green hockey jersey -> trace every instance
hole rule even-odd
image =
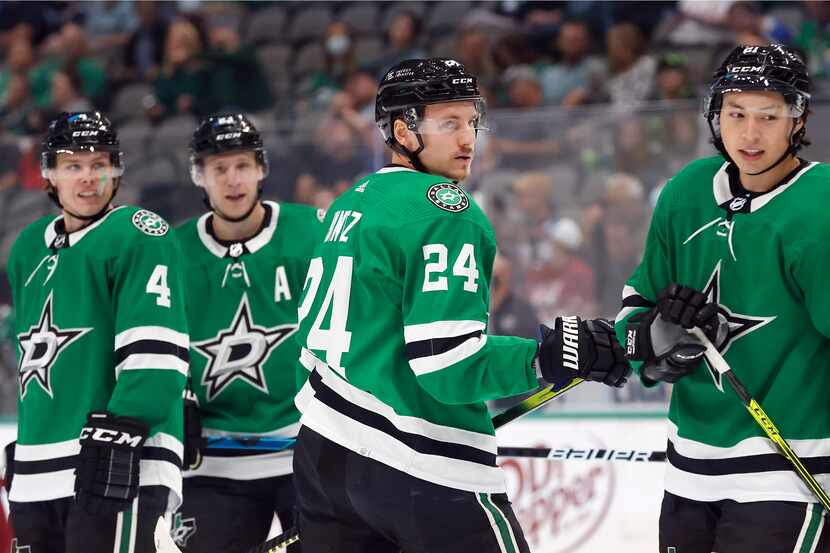
[[[153,212],[122,205],[78,232],[64,234],[62,218],[44,217],[24,229],[11,249],[8,270],[16,316],[15,327],[18,346],[19,407],[18,440],[15,452],[15,474],[9,499],[23,503],[73,496],[75,462],[80,450],[78,436],[90,411],[106,409],[120,416],[136,417],[150,425],[150,436],[143,448],[140,469],[140,485],[162,485],[171,489],[171,509],[181,499],[182,418],[181,399],[186,379],[189,347],[178,246],[166,222]]]
[[[319,238],[323,212],[307,206],[264,202],[266,214],[262,229],[244,243],[221,243],[212,232],[212,214],[207,213],[182,225],[176,232],[184,255],[188,321],[191,339],[191,385],[199,401],[205,436],[247,435],[293,437],[297,434],[299,415],[293,401],[296,390],[295,370],[300,348],[293,337],[297,327],[297,307],[313,248]],[[208,449],[199,468],[184,476],[210,476],[245,480],[283,475],[291,472],[291,452],[226,456],[213,456]]]
[[[734,371],[825,488],[830,487],[830,411],[827,404],[830,391],[830,293],[826,279],[830,271],[830,220],[825,209],[830,203],[830,165],[805,162],[766,194],[748,193],[741,185],[735,167],[719,156],[693,162],[667,183],[655,207],[642,261],[623,290],[623,308],[617,318],[617,333],[624,346],[626,320],[653,303],[661,289],[674,282],[695,287],[719,304],[719,317],[728,324],[728,336],[716,345]],[[733,389],[703,362],[698,369],[674,385],[671,399],[666,491],[701,502],[730,499],[742,502],[771,500],[816,501],[745,409]]]
[[[538,343],[529,339],[487,335],[489,281],[496,248],[493,229],[475,202],[459,187],[443,178],[392,165],[366,177],[338,198],[328,212],[324,225],[326,232],[311,261],[300,306],[298,340],[303,348],[300,355],[301,379],[306,381],[297,398],[302,424],[346,448],[427,481],[469,491],[496,493],[505,491],[504,477],[496,465],[496,441],[485,401],[528,391],[537,385],[533,363]]]

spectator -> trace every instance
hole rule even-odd
[[[596,275],[596,296],[600,316],[612,316],[620,309],[620,292],[626,280],[638,263],[642,244],[644,240],[647,223],[645,208],[645,193],[641,182],[636,177],[618,172],[607,178],[604,195],[584,212],[582,224],[589,244],[589,258]]]
[[[351,127],[339,117],[325,117],[317,129],[314,142],[303,157],[306,163],[306,168],[297,179],[297,188],[303,183],[302,197],[306,198],[321,195],[314,203],[320,207],[326,207],[328,203],[354,183],[359,176],[368,172],[371,157],[362,141],[358,139]],[[311,175],[311,180],[304,175]]]
[[[18,176],[17,171],[21,156],[19,148],[15,142],[8,139],[4,138],[0,140],[0,192],[16,187],[18,184]]]
[[[830,2],[824,1],[809,0],[802,3],[808,17],[803,20],[800,26],[795,43],[806,55],[810,73],[813,78],[824,78],[830,75]]]
[[[81,91],[81,84],[80,79],[74,68],[70,66],[54,73],[51,84],[52,110],[55,114],[63,112],[70,112],[89,111],[94,108],[88,99],[84,97]]]
[[[34,52],[30,42],[23,38],[11,44],[7,50],[3,66],[0,70],[0,103],[6,102],[5,98],[8,93],[8,88],[13,75],[18,74],[27,75],[34,64],[35,60]]]
[[[618,108],[629,109],[640,104],[652,95],[656,66],[654,58],[647,54],[647,42],[641,31],[634,25],[630,23],[620,23],[610,27],[607,33],[607,52],[609,76],[606,83],[607,95],[611,103]]]
[[[341,119],[349,125],[355,133],[362,137],[365,146],[369,149],[373,147],[377,131],[374,118],[374,106],[378,85],[376,78],[370,72],[359,70],[349,76],[342,91],[336,93],[332,101],[331,110],[332,115]]]
[[[102,1],[81,3],[80,9],[84,17],[84,27],[90,36],[90,49],[95,52],[103,52],[124,47],[138,24],[133,2],[126,0],[106,0]]]
[[[513,196],[504,216],[494,222],[499,243],[506,254],[517,261],[523,271],[531,261],[536,255],[535,250],[544,240],[546,235],[545,225],[556,217],[555,185],[551,176],[542,172],[528,172],[519,176],[511,185]]]
[[[618,124],[615,133],[615,167],[618,172],[627,173],[637,176],[645,185],[647,192],[662,182],[669,174],[658,143],[648,132],[646,125],[653,122],[653,120],[644,118],[641,114],[622,119]]]
[[[464,65],[468,72],[475,75],[480,85],[492,90],[496,88],[499,74],[493,63],[490,53],[488,38],[483,31],[470,27],[461,29],[456,38],[457,42],[454,49],[456,53],[456,59]]]
[[[209,36],[211,48],[203,58],[208,62],[210,68],[208,89],[212,97],[211,101],[217,111],[239,111],[252,112],[264,110],[274,104],[269,84],[255,52],[248,47],[242,47],[240,37],[234,26],[221,25],[210,29]]]
[[[558,316],[568,313],[578,313],[584,317],[592,317],[596,310],[594,302],[594,272],[577,254],[582,244],[582,232],[577,223],[570,219],[564,218],[545,226],[546,236],[537,249],[536,254],[527,270],[526,287],[528,300],[535,309],[543,323],[550,324]]]
[[[129,80],[152,80],[156,78],[163,61],[168,24],[162,13],[162,4],[151,0],[140,0],[135,3],[135,9],[139,27],[129,37],[124,54],[125,78]]]
[[[681,54],[671,53],[667,53],[660,58],[657,66],[655,84],[656,84],[653,97],[654,100],[678,100],[691,99],[696,97],[695,92],[689,81],[689,77],[685,57]]]
[[[87,56],[88,48],[88,41],[84,29],[75,23],[66,23],[61,29],[59,33],[50,37],[46,46],[47,55],[32,71],[30,77],[32,92],[36,105],[45,109],[54,103],[51,97],[52,80],[53,74],[62,68],[73,67],[79,76],[82,88],[83,95],[95,103],[103,99],[107,90],[107,78],[103,69],[92,59]]]
[[[551,122],[549,117],[540,117],[535,113],[543,104],[543,94],[541,85],[533,69],[528,66],[517,66],[509,69],[505,74],[507,85],[507,107],[529,112],[525,114],[514,114],[506,115],[499,119],[499,133],[490,137],[488,154],[500,157],[500,167],[521,170],[536,170],[551,164],[561,152],[561,146],[559,140],[551,137]]]
[[[4,100],[2,106],[0,106],[0,126],[10,132],[17,135],[22,135],[29,134],[30,130],[28,123],[28,116],[34,105],[31,97],[29,81],[26,73],[14,73],[9,80]]]
[[[204,47],[198,30],[192,22],[181,19],[169,25],[162,67],[158,77],[153,83],[157,102],[149,108],[149,115],[153,120],[188,113],[198,116],[205,116],[213,109],[209,86],[210,75],[205,62],[199,57]]]
[[[427,56],[426,51],[417,44],[421,31],[421,19],[414,13],[407,10],[401,10],[394,16],[386,33],[386,41],[387,53],[380,58],[374,66],[378,76],[382,77],[389,68],[401,61],[413,58],[423,58]]]
[[[577,20],[568,20],[561,25],[556,40],[558,62],[542,69],[540,79],[546,104],[570,107],[586,103],[590,100],[599,72],[595,62],[588,57],[591,45],[590,30],[585,22]]]
[[[334,21],[327,27],[323,40],[323,45],[325,52],[325,68],[311,75],[301,87],[304,93],[309,94],[313,105],[327,105],[335,93],[342,89],[347,79],[357,68],[354,56],[354,38],[350,26],[344,22]]]
[[[759,6],[756,2],[736,1],[730,6],[725,20],[736,35],[735,44],[745,44],[744,39],[738,38],[747,34],[760,37],[762,43],[776,43],[789,44],[794,40],[793,32],[782,22],[769,15],[763,15]]]
[[[509,258],[503,252],[498,252],[494,262],[491,281],[489,332],[494,335],[502,335],[519,336],[529,338],[536,338],[538,333],[538,318],[532,306],[525,300],[514,293],[512,289],[513,283],[512,278],[513,266]]]

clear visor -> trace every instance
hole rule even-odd
[[[488,131],[490,130],[485,121],[486,113],[485,104],[483,100],[475,100],[475,111],[468,119],[457,114],[452,114],[436,118],[431,117],[419,119],[416,125],[417,132],[424,135],[451,135],[461,131],[472,131],[477,134],[480,131]]]
[[[802,95],[797,95],[794,102],[789,103],[784,101],[782,97],[779,101],[773,101],[768,104],[759,106],[748,106],[737,97],[729,97],[729,93],[746,92],[742,90],[727,90],[719,94],[723,98],[723,102],[714,102],[715,96],[710,94],[704,97],[701,108],[703,115],[708,118],[725,112],[763,117],[786,118],[799,118],[803,116],[806,110],[806,98]]]
[[[41,165],[41,173],[44,178],[52,180],[68,180],[89,179],[106,184],[111,180],[123,175],[123,161],[117,166],[113,165],[109,152],[95,152],[88,150],[73,151],[69,150],[59,150],[56,154],[55,166],[49,168],[44,155]]]
[[[191,179],[196,186],[203,187],[210,187],[228,181],[235,183],[243,183],[258,182],[266,177],[268,171],[267,166],[262,166],[252,157],[247,157],[215,161],[207,164],[202,163],[192,155],[190,166]]]

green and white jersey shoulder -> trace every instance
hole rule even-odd
[[[659,291],[672,282],[694,286],[720,305],[720,318],[728,323],[728,337],[716,346],[808,466],[818,469],[817,480],[830,487],[830,409],[826,408],[830,386],[830,288],[825,280],[830,272],[830,219],[825,212],[830,198],[830,165],[805,162],[773,189],[763,194],[747,193],[734,172],[721,156],[695,161],[675,176],[661,193],[653,215],[642,261],[623,291],[623,308],[617,318],[617,332],[624,344],[625,320],[654,302]],[[721,382],[720,376],[703,362],[698,370],[674,384],[671,401],[666,490],[677,495],[703,501],[730,499],[741,501],[784,500],[809,502],[815,500],[745,409],[728,383]]]
[[[199,401],[205,436],[247,435],[293,437],[297,434],[299,414],[293,402],[296,391],[295,368],[300,349],[293,336],[297,328],[297,308],[312,251],[320,236],[323,211],[306,206],[265,202],[266,218],[261,230],[247,241],[229,244],[218,241],[212,233],[212,213],[207,213],[182,225],[176,232],[184,255],[188,321],[191,338],[191,385]],[[226,457],[212,456],[208,450],[200,467],[184,476],[214,476],[245,480],[291,473],[291,453]]]
[[[136,417],[149,424],[151,434],[142,452],[141,485],[165,485],[174,492],[170,500],[177,505],[181,495],[182,421],[181,396],[186,380],[189,344],[178,246],[166,222],[153,212],[122,205],[78,232],[62,234],[62,218],[43,218],[24,229],[16,241],[9,258],[8,271],[15,311],[19,378],[18,442],[15,454],[16,473],[10,497],[14,502],[40,501],[72,496],[79,434],[89,412],[106,409],[120,416]]]
[[[334,202],[324,222],[325,234],[312,257],[300,307],[300,328],[296,336],[302,347],[298,377],[304,385],[297,398],[302,424],[343,446],[419,478],[459,489],[483,492],[504,492],[504,479],[496,464],[496,441],[485,401],[524,392],[537,385],[532,363],[538,346],[534,340],[487,335],[489,283],[496,248],[493,228],[469,194],[445,179],[399,167],[387,167],[361,180]]]

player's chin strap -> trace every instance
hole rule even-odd
[[[408,149],[396,140],[393,130],[388,140],[388,145],[395,151],[407,158],[411,163],[414,169],[420,172],[429,173],[419,158],[419,154],[424,150],[425,146],[422,135],[417,129],[417,125],[418,113],[416,108],[412,107],[405,110],[403,115],[403,119],[408,129],[414,133],[418,141],[419,148],[414,151]],[[394,117],[391,125],[394,127]]]

